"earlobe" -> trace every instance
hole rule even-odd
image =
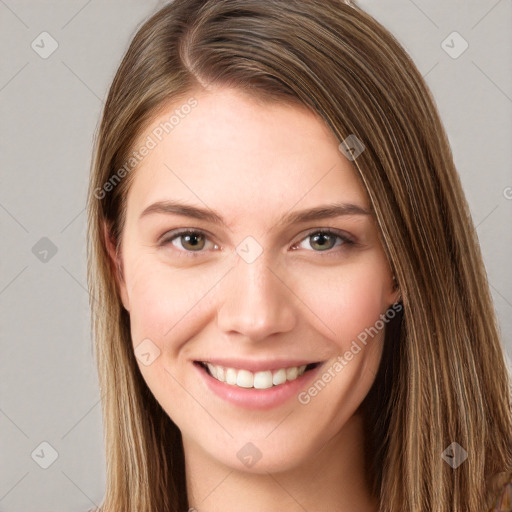
[[[117,288],[124,307],[129,312],[129,303],[127,291],[122,269],[122,261],[120,256],[117,251],[117,245],[113,237],[109,228],[105,222],[103,225],[103,233],[104,243],[108,253],[111,271],[115,278]]]

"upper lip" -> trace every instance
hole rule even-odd
[[[214,365],[221,366],[226,368],[243,369],[255,372],[268,370],[272,371],[277,370],[282,368],[297,367],[314,363],[319,363],[322,361],[316,361],[300,359],[277,359],[256,360],[224,358],[209,358],[205,359],[197,359],[198,362],[210,363]]]

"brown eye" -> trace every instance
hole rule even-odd
[[[201,250],[204,246],[205,240],[202,234],[194,233],[188,233],[184,234],[178,235],[177,239],[181,238],[182,240],[181,244],[184,249],[195,251]]]
[[[316,231],[312,231],[297,244],[295,244],[294,248],[298,247],[300,248],[305,241],[309,241],[309,246],[313,248],[315,252],[325,252],[325,255],[338,253],[340,251],[332,251],[333,247],[339,246],[341,251],[355,245],[355,242],[348,236],[341,232],[330,229],[316,230]]]
[[[160,243],[163,246],[171,244],[175,247],[178,252],[183,253],[198,253],[198,255],[203,252],[209,239],[207,238],[206,234],[201,231],[187,230],[183,230],[181,231],[168,233]],[[217,248],[218,246],[210,242],[214,248]],[[194,256],[196,254],[190,254]]]
[[[319,247],[321,251],[330,249],[335,246],[336,240],[337,237],[332,235],[320,232],[310,236],[311,244],[312,247],[315,248],[315,244]]]

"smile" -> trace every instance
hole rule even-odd
[[[320,363],[313,363],[305,365],[282,368],[275,370],[267,370],[254,372],[244,369],[236,369],[213,364],[209,362],[198,362],[208,373],[212,377],[218,381],[241,388],[267,389],[273,387],[280,386],[289,381],[293,381],[304,374],[304,373],[317,367]]]
[[[326,362],[307,363],[307,359],[303,360],[246,360],[225,359],[205,361],[197,360],[193,361],[193,366],[198,375],[203,391],[208,395],[212,393],[223,401],[242,409],[257,410],[270,410],[288,403],[312,382],[316,377]]]

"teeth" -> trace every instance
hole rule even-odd
[[[215,365],[209,363],[205,363],[212,377],[222,382],[244,388],[266,389],[275,386],[283,384],[288,381],[294,380],[304,374],[307,365],[303,365],[299,367],[282,368],[274,371],[267,370],[267,371],[252,372],[244,369],[238,370]]]
[[[298,368],[296,367],[292,367],[286,369],[287,380],[294,380],[297,378],[298,374]]]
[[[210,374],[216,378],[217,378],[217,368],[213,365],[211,363],[207,363],[207,366],[210,372]]]
[[[287,378],[287,374],[286,369],[282,368],[284,369],[280,369],[273,373],[273,384],[276,385],[282,384],[286,382]]]
[[[240,387],[249,388],[253,387],[254,381],[254,376],[255,376],[252,372],[245,370],[240,370],[237,372],[237,376],[236,385]]]

